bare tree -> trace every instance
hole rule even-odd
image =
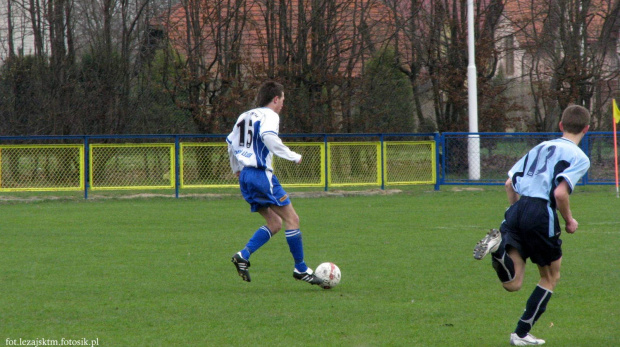
[[[532,92],[535,101],[534,116],[534,130],[543,131],[556,131],[561,110],[572,103],[583,105],[591,110],[595,118],[594,126],[601,124],[602,108],[610,96],[610,91],[606,82],[618,77],[618,62],[614,47],[617,45],[620,10],[620,1],[601,2],[572,0],[568,1],[550,1],[528,0],[519,2],[518,13],[513,13],[511,17],[523,38],[526,54],[526,64]]]
[[[373,1],[352,0],[339,2],[318,0],[308,2],[287,0],[275,1],[220,0],[216,1],[184,0],[172,14],[166,27],[177,33],[170,35],[172,47],[180,47],[186,66],[168,86],[173,95],[187,95],[186,102],[177,97],[177,103],[189,110],[202,132],[226,131],[235,115],[248,106],[252,95],[251,87],[257,85],[266,78],[279,79],[288,86],[288,105],[283,114],[283,127],[293,131],[315,132],[336,131],[341,127],[343,116],[343,94],[348,93],[350,101],[355,89],[345,88],[353,85],[343,74],[360,74],[359,63],[361,55],[370,56],[369,45],[361,42],[364,33],[370,37],[372,22],[367,19]],[[295,110],[295,117],[287,117],[286,109]]]
[[[429,36],[427,25],[429,24],[424,20],[429,17],[428,8],[423,7],[423,1],[414,0],[407,2],[396,0],[388,2],[395,27],[394,38],[394,46],[396,50],[397,63],[403,73],[407,75],[413,92],[412,94],[415,107],[415,116],[418,122],[418,126],[424,130],[430,130],[435,127],[428,125],[422,109],[422,102],[421,97],[428,85],[428,78],[424,75],[426,56],[426,48],[430,43],[431,34]]]
[[[8,46],[8,58],[10,59],[15,56],[14,37],[13,14],[14,16],[13,7],[13,0],[7,0],[6,9],[7,10],[5,19],[7,28],[6,31],[6,37],[5,39]]]
[[[355,123],[404,124],[414,120],[419,131],[461,131],[467,129],[467,83],[466,10],[464,1],[374,0],[8,0],[1,5],[7,28],[1,38],[14,67],[3,66],[0,80],[3,129],[16,133],[45,134],[78,133],[118,133],[146,131],[165,131],[169,120],[171,129],[188,129],[213,133],[227,132],[239,112],[251,106],[255,87],[266,78],[282,81],[287,87],[287,105],[282,115],[282,131],[322,133],[345,131],[370,131]],[[593,111],[595,127],[602,127],[612,81],[618,77],[617,46],[620,11],[620,0],[597,1],[521,0],[509,3],[502,0],[476,0],[476,43],[481,130],[504,130],[507,112],[519,106],[504,93],[516,79],[502,78],[497,63],[510,47],[500,44],[506,34],[497,32],[503,16],[510,20],[511,33],[526,53],[524,64],[534,102],[534,130],[555,130],[560,109],[573,102],[585,105]],[[384,90],[402,88],[402,76],[407,78],[409,90],[398,93],[410,100],[389,104],[372,98],[391,95]],[[27,33],[32,37],[32,56],[20,50]],[[380,119],[394,113],[396,122]],[[517,13],[506,11],[517,3]]]
[[[365,60],[372,55],[374,47],[371,42],[378,46],[387,41],[386,33],[381,31],[381,23],[384,18],[379,16],[376,8],[382,6],[381,2],[372,0],[357,0],[335,1],[315,0],[306,2],[283,0],[278,2],[279,6],[270,6],[270,1],[261,7],[264,27],[268,28],[264,47],[269,51],[271,46],[276,49],[274,54],[267,53],[267,74],[286,81],[291,89],[289,107],[294,113],[294,117],[283,116],[283,126],[298,132],[334,132],[343,129],[351,129],[352,115],[355,111],[359,80]]]
[[[342,46],[347,48],[346,55],[344,55],[340,74],[341,78],[338,87],[341,92],[340,97],[340,107],[342,114],[342,121],[338,124],[338,128],[346,132],[353,132],[359,128],[356,122],[360,100],[365,98],[363,87],[363,80],[360,75],[365,74],[367,65],[372,56],[376,54],[378,50],[385,52],[387,48],[392,48],[390,42],[395,28],[384,18],[389,17],[389,6],[384,6],[381,2],[370,0],[353,1],[353,7],[348,20],[350,24],[347,30],[348,34],[346,44]],[[397,43],[394,47],[398,57]]]
[[[72,0],[76,2],[74,11],[78,17],[75,26],[81,38],[78,44],[81,50],[80,75],[82,97],[78,100],[81,118],[75,121],[84,132],[97,133],[120,133],[128,131],[136,115],[132,92],[140,62],[139,56],[142,32],[146,30],[146,16],[145,12],[150,0]]]
[[[247,32],[246,24],[252,7],[244,0],[218,0],[214,1],[194,0],[182,0],[179,5],[172,8],[169,18],[165,24],[171,34],[168,35],[172,47],[179,47],[184,65],[177,69],[171,79],[166,81],[165,85],[179,107],[188,110],[194,122],[202,132],[220,132],[227,128],[232,114],[239,110],[239,99],[244,99],[244,79],[242,75],[243,59],[242,44]],[[176,60],[171,57],[170,62]]]

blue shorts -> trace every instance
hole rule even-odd
[[[533,263],[542,266],[546,266],[562,257],[562,251],[561,247],[562,241],[560,238],[561,230],[555,209],[551,208],[548,201],[543,199],[522,196],[516,203],[509,207],[505,213],[505,219],[500,228],[502,239],[507,249],[511,247],[516,249],[525,261],[529,257]]]
[[[239,177],[240,189],[244,198],[251,206],[251,211],[256,212],[262,208],[266,208],[272,205],[280,206],[284,206],[291,203],[287,193],[284,191],[277,178],[272,172],[268,170],[249,167],[245,167],[241,172]]]

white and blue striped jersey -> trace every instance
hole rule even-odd
[[[279,115],[268,107],[262,107],[247,111],[240,115],[232,131],[226,138],[230,159],[230,164],[234,173],[241,171],[245,167],[253,167],[273,171],[272,161],[274,154],[285,159],[297,162],[301,159],[301,155],[294,152],[284,145],[278,136],[279,130]]]
[[[585,175],[590,166],[590,160],[577,144],[565,138],[560,138],[543,142],[533,148],[512,167],[508,173],[514,189],[519,195],[539,198],[554,202],[553,193],[555,189],[563,179],[568,183],[571,193],[576,183]]]

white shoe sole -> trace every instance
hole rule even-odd
[[[498,229],[493,229],[488,232],[486,236],[476,244],[473,253],[474,258],[478,260],[482,259],[489,253],[496,251],[499,246],[501,242],[501,234]]]

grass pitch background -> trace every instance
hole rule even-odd
[[[251,258],[252,283],[244,283],[237,275],[229,258],[242,247],[263,220],[239,197],[205,200],[196,198],[68,201],[49,201],[29,203],[3,203],[0,207],[0,346],[10,339],[99,339],[100,346],[318,346],[505,346],[539,275],[534,265],[528,262],[523,290],[514,294],[503,291],[488,260],[474,261],[471,249],[490,227],[499,227],[507,202],[502,187],[457,191],[445,186],[440,193],[420,188],[394,195],[311,198],[292,198],[301,219],[307,263],[313,267],[330,260],[342,268],[342,284],[330,291],[292,280],[292,259],[282,231]],[[620,346],[620,255],[620,202],[610,188],[580,187],[572,196],[572,210],[580,224],[576,235],[563,234],[564,250],[562,278],[546,311],[531,333],[546,340],[548,346]]]

